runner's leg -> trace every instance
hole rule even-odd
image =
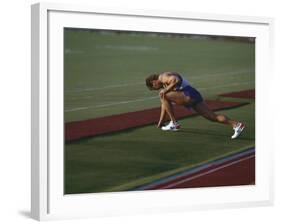
[[[234,128],[237,124],[239,122],[230,119],[226,116],[221,114],[217,114],[210,109],[206,103],[206,102],[203,101],[193,106],[193,108],[196,112],[204,117],[209,120],[212,121],[229,125]]]

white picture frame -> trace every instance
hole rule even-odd
[[[260,127],[267,128],[271,122],[270,113],[266,110],[270,92],[272,72],[273,26],[274,22],[272,18],[225,15],[185,12],[179,11],[133,10],[121,9],[97,8],[93,6],[66,5],[62,4],[39,3],[32,6],[32,152],[31,214],[34,219],[41,220],[108,216],[162,212],[177,212],[189,210],[272,205],[273,201],[273,147],[270,134],[262,132]],[[251,36],[256,38],[256,178],[258,182],[253,186],[212,188],[129,192],[74,195],[63,195],[63,69],[63,41],[63,27],[73,27],[126,30],[193,33],[211,35]]]

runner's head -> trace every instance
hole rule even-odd
[[[146,78],[146,87],[147,85],[148,89],[153,90],[157,90],[162,88],[163,86],[163,85],[159,79],[157,78],[159,78],[159,74],[152,74]]]

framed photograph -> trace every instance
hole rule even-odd
[[[270,130],[271,117],[267,105],[270,100],[272,69],[273,19],[269,18],[195,13],[178,11],[158,11],[98,8],[85,6],[39,3],[32,6],[32,188],[31,209],[32,217],[39,220],[110,216],[162,212],[177,212],[189,210],[270,205],[273,203],[273,147],[270,133],[263,130]]]

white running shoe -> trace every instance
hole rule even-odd
[[[160,128],[164,131],[178,131],[180,128],[181,127],[179,123],[178,122],[174,123],[173,121],[169,121],[171,122],[167,125]]]
[[[231,138],[231,139],[235,139],[235,138],[239,137],[243,130],[244,130],[245,126],[243,123],[239,122],[236,126],[236,127],[233,128],[234,132],[234,133]]]

